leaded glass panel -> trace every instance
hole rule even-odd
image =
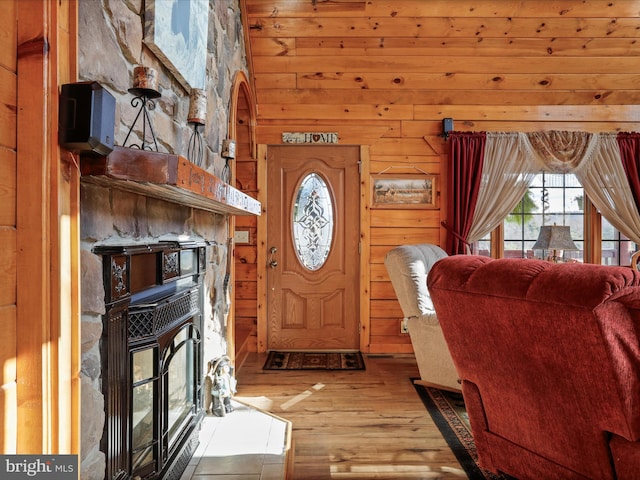
[[[307,269],[314,271],[322,267],[331,251],[334,225],[333,214],[333,203],[330,190],[322,177],[315,173],[311,173],[304,177],[298,189],[293,207],[292,218],[292,231],[295,248],[298,259]]]

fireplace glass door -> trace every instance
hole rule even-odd
[[[193,339],[187,336],[191,326],[187,326],[177,333],[169,347],[165,350],[164,371],[166,393],[165,397],[167,404],[164,410],[166,430],[169,449],[173,447],[183,426],[195,411],[195,381],[193,368],[194,362],[194,348]]]
[[[157,428],[155,421],[157,417],[154,398],[156,396],[158,379],[155,367],[158,347],[154,347],[133,351],[131,355],[132,375],[133,380],[132,387],[132,471],[142,471],[150,465],[154,468],[154,450],[156,450],[157,444],[155,432]]]
[[[180,439],[185,426],[189,424],[196,413],[197,401],[197,390],[196,373],[194,369],[197,350],[196,343],[197,339],[194,334],[192,325],[189,323],[179,330],[165,349],[162,365],[164,396],[165,404],[163,410],[163,443],[165,451],[171,451]]]

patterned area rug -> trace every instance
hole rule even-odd
[[[365,365],[361,352],[285,352],[271,351],[268,355],[267,359],[263,367],[264,370],[365,370]]]
[[[506,475],[497,475],[479,466],[477,462],[477,453],[462,395],[456,393],[423,386],[414,383],[415,388],[437,427],[440,431],[470,480],[506,480],[512,478]]]

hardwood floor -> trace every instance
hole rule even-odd
[[[261,370],[267,355],[251,353],[237,373],[238,387],[236,398],[260,409],[271,412],[292,422],[294,451],[292,478],[304,480],[343,479],[454,479],[467,478],[456,459],[432,421],[409,379],[419,376],[414,356],[365,356],[366,371],[271,371]]]

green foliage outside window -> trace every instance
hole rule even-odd
[[[505,220],[509,223],[514,223],[520,225],[532,221],[533,217],[532,213],[538,211],[538,207],[533,197],[533,193],[531,190],[527,190],[523,198],[516,206],[509,216]]]

